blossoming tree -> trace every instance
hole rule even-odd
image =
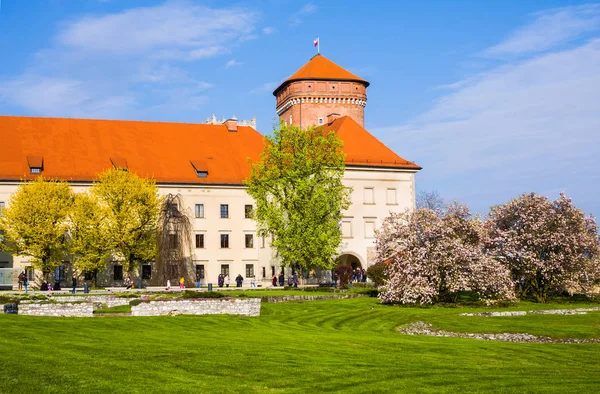
[[[426,304],[442,300],[455,300],[459,291],[474,291],[484,298],[498,298],[513,299],[513,292],[509,272],[503,265],[485,255],[482,248],[483,226],[480,220],[472,218],[466,206],[454,203],[448,207],[445,214],[441,215],[429,209],[421,209],[392,215],[385,219],[382,228],[378,233],[376,243],[378,262],[388,262],[387,274],[388,278],[380,289],[380,299],[385,303],[415,303]]]
[[[598,228],[593,217],[586,217],[582,211],[574,206],[571,200],[561,193],[560,198],[552,202],[545,197],[531,192],[514,199],[506,204],[493,207],[486,222],[486,226],[489,238],[486,243],[490,255],[510,269],[512,273],[512,277],[519,289],[522,296],[528,294],[535,296],[539,302],[546,302],[550,293],[564,291],[583,293],[587,292],[596,280],[600,279],[600,271],[598,239]]]

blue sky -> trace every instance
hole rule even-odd
[[[600,214],[600,7],[600,3],[569,1],[337,1],[240,1],[26,0],[2,0],[0,19],[0,114],[199,122],[211,115],[249,119],[256,115],[260,132],[269,133],[275,116],[273,89],[314,55],[313,38],[321,36],[321,54],[371,82],[365,116],[366,128],[400,155],[425,167],[417,176],[417,190],[437,190],[445,199],[465,201],[474,211],[485,213],[490,205],[505,202],[523,192],[536,191],[555,199],[564,190],[586,213]]]

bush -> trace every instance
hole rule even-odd
[[[196,293],[196,297],[194,298],[224,298],[225,296],[226,295],[220,292],[210,291],[208,292],[200,293]]]
[[[135,293],[125,292],[118,292],[120,293],[115,293],[114,296],[120,298],[139,298],[139,294]]]
[[[20,301],[21,300],[17,297],[5,295],[0,295],[0,304],[18,304]]]
[[[352,267],[349,265],[339,265],[339,266],[335,268],[335,274],[337,275],[339,282],[339,286],[342,288],[347,288],[347,286],[349,282],[352,277],[353,271]]]
[[[376,287],[379,287],[383,285],[385,281],[389,278],[386,273],[386,269],[387,267],[385,263],[379,262],[369,267],[366,272],[368,278],[373,282]]]
[[[134,299],[129,302],[130,307],[131,306],[135,306],[139,305],[144,302],[143,300],[139,299]]]

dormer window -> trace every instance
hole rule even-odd
[[[191,163],[195,171],[198,178],[207,178],[208,176],[208,169],[206,163],[202,160],[191,160]]]
[[[28,165],[30,169],[30,174],[41,174],[43,170],[43,157],[39,156],[29,156],[27,157],[28,163]]]

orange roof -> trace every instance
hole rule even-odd
[[[294,81],[303,80],[331,80],[354,81],[362,83],[367,87],[369,86],[369,82],[353,74],[320,54],[317,54],[312,58],[302,67],[291,76],[284,81],[273,93],[274,95],[287,84]]]
[[[386,146],[349,116],[344,116],[336,119],[332,122],[323,126],[324,131],[334,130],[342,140],[344,144],[343,150],[346,155],[346,166],[352,166],[386,167],[418,170],[422,168],[418,165],[404,159],[399,156]]]
[[[249,158],[256,162],[263,147],[263,136],[251,127],[239,126],[236,132],[228,132],[226,125],[195,124],[127,121],[48,118],[0,116],[0,180],[32,179],[39,175],[30,174],[31,160],[43,162],[42,175],[47,178],[80,181],[90,181],[96,179],[98,174],[114,166],[123,167],[142,176],[151,177],[160,183],[241,184],[250,172]],[[199,178],[193,164],[200,162],[208,171],[207,178]]]
[[[0,145],[3,149],[0,155],[0,180],[10,180],[33,179],[39,175],[30,173],[30,166],[39,166],[43,168],[42,175],[47,178],[74,181],[92,181],[102,172],[115,166],[125,168],[142,176],[153,178],[159,183],[227,184],[241,185],[250,173],[249,159],[254,162],[258,160],[264,145],[264,137],[251,127],[238,126],[237,132],[229,132],[226,125],[173,123],[133,121],[0,116]],[[349,117],[344,116],[324,126],[324,130],[335,130],[343,141],[348,165],[397,168],[419,170],[420,166],[402,159]],[[206,178],[198,177],[197,170],[209,173]]]

